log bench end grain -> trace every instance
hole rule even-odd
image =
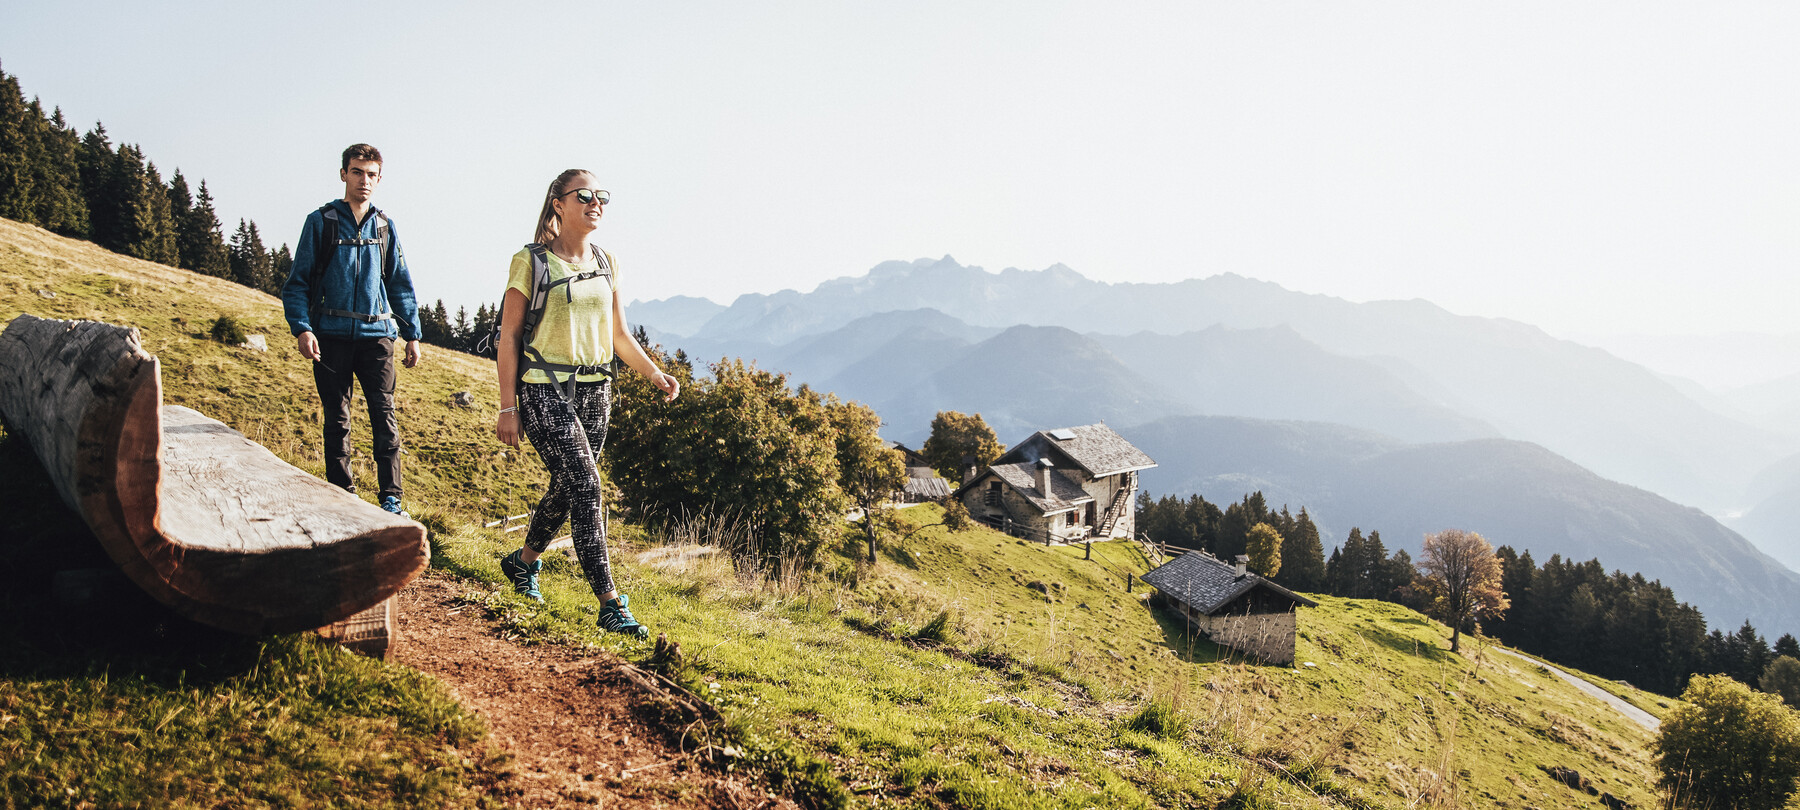
[[[86,521],[109,555],[140,588],[191,620],[248,635],[326,628],[328,638],[349,632],[328,627],[380,607],[426,566],[430,556],[423,525],[384,511],[292,466],[222,423],[181,406],[161,406],[158,362],[142,350],[135,330],[96,322],[47,320],[21,314],[0,335],[0,412],[10,429],[28,440],[63,499]],[[370,633],[367,620],[359,617],[356,633]]]

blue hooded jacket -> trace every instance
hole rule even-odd
[[[318,295],[309,288],[319,231],[330,224],[318,209],[308,215],[294,253],[291,273],[281,291],[286,319],[294,336],[309,331],[320,337],[357,340],[399,337],[407,341],[418,340],[421,332],[412,282],[396,228],[389,218],[389,237],[395,257],[393,272],[384,284],[380,244],[338,245],[320,279],[324,297],[318,310],[312,307]],[[371,206],[359,226],[346,202],[336,199],[329,204],[337,209],[338,240],[375,240],[379,210]],[[353,317],[325,314],[323,310],[338,310],[372,316],[392,313],[392,319],[367,321]]]

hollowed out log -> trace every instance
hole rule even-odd
[[[29,442],[65,503],[82,516],[109,555],[138,586],[185,617],[246,635],[315,629],[346,619],[390,598],[425,567],[430,553],[420,524],[382,510],[283,461],[229,427],[183,406],[161,406],[158,360],[142,351],[136,330],[97,322],[48,320],[20,314],[0,335],[0,410],[9,430]]]

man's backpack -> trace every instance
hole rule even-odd
[[[519,376],[534,368],[546,372],[552,381],[557,381],[559,373],[568,375],[566,380],[558,383],[565,389],[565,396],[572,396],[577,376],[583,374],[600,374],[610,378],[613,373],[612,362],[590,366],[549,363],[530,345],[543,318],[549,297],[557,287],[563,287],[567,302],[572,300],[572,283],[603,277],[610,287],[613,283],[612,269],[605,252],[597,246],[589,245],[599,266],[595,272],[567,276],[553,281],[549,277],[548,250],[543,244],[533,242],[524,246],[529,253],[532,278],[531,292],[521,322]],[[475,344],[476,353],[485,356],[491,351],[498,353],[500,332],[504,319],[505,297],[489,331]]]
[[[371,210],[378,219],[375,239],[344,239],[339,237],[340,216],[334,205],[328,204],[318,209],[324,220],[316,235],[313,262],[309,275],[309,293],[312,299],[311,309],[317,314],[347,317],[371,323],[393,319],[392,312],[373,315],[323,308],[324,293],[323,278],[336,254],[336,246],[365,246],[377,244],[381,245],[382,267],[382,279],[384,284],[390,280],[397,262],[396,249],[391,238],[390,219],[378,209]]]

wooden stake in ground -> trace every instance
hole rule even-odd
[[[186,617],[223,629],[250,634],[302,631],[344,620],[388,600],[427,565],[429,552],[422,526],[365,502],[286,463],[223,424],[182,406],[161,406],[158,362],[142,350],[135,330],[96,322],[47,320],[21,314],[0,335],[0,411],[10,430],[27,439],[65,502],[86,521],[110,556],[139,587]]]

